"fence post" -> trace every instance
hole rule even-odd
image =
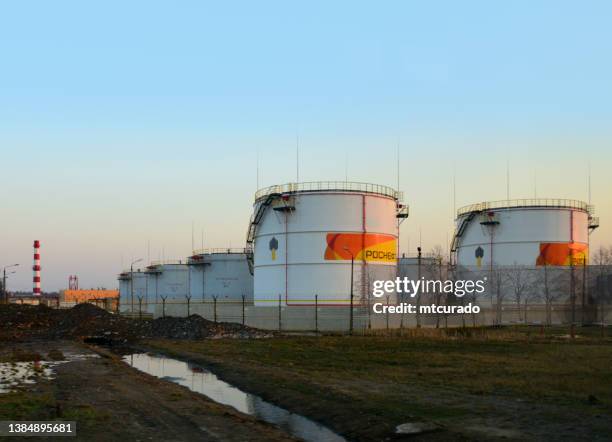
[[[139,320],[142,320],[142,296],[139,295],[138,297],[139,313]]]
[[[278,300],[278,331],[281,331],[282,327],[281,316],[281,296],[279,293]]]
[[[400,315],[400,323],[399,327],[400,331],[400,336],[403,336],[404,314],[405,315],[403,311]],[[404,304],[403,303],[403,293],[400,293],[399,296],[398,295],[400,305]]]
[[[349,331],[349,335],[353,335],[353,314],[354,296],[352,291],[351,289],[350,300],[350,314]]]
[[[387,333],[389,330],[389,296],[387,296],[387,303],[386,320],[386,327]]]
[[[214,322],[217,323],[217,296],[213,296],[213,300],[214,318]]]
[[[242,298],[242,324],[244,327],[245,323],[245,296],[243,293]]]
[[[190,315],[190,301],[191,297],[190,295],[186,295],[187,303],[187,317],[191,316]]]
[[[318,336],[318,294],[316,294],[315,297],[315,332]]]
[[[162,302],[162,317],[165,318],[165,310],[166,300],[167,296],[161,296]]]
[[[587,282],[586,284],[587,275],[586,256],[582,261],[583,273],[582,277],[581,306],[581,326],[585,326],[586,323],[585,318],[586,292],[587,292]]]

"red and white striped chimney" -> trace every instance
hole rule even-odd
[[[33,277],[33,296],[41,296],[40,281],[40,269],[41,271],[40,262],[40,252],[39,254],[40,240],[35,240],[33,245],[34,249],[34,254]]]

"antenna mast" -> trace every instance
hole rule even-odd
[[[260,189],[259,188],[260,179],[259,172],[259,149],[257,149],[256,154],[256,190]]]
[[[510,173],[509,160],[507,160],[506,163],[506,173],[507,195],[507,199],[509,202],[510,198]]]
[[[348,151],[345,151],[345,182],[348,182]]]
[[[296,181],[298,184],[300,179],[299,174],[299,134],[296,134]]]
[[[400,139],[398,136],[397,145],[397,190],[399,193],[400,185]]]
[[[589,160],[588,165],[588,202],[590,206],[591,204],[591,165]]]

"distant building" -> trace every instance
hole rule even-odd
[[[59,301],[61,307],[70,307],[79,303],[90,303],[106,309],[110,311],[117,311],[119,303],[119,290],[89,289],[79,289],[75,290],[64,290],[60,292]]]
[[[57,307],[59,304],[59,298],[57,293],[52,293],[42,294],[38,296],[35,296],[31,293],[25,293],[19,292],[17,293],[9,293],[8,300],[9,303],[25,305],[46,305],[50,307]]]

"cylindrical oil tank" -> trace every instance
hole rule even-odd
[[[260,190],[255,195],[254,211],[247,235],[247,244],[253,244],[254,300],[256,306],[300,306],[313,305],[316,301],[320,306],[349,305],[352,291],[355,305],[365,302],[369,297],[374,280],[394,279],[396,275],[397,255],[398,216],[402,217],[407,208],[400,203],[400,193],[390,187],[372,184],[344,182],[311,182],[274,186]]]
[[[460,208],[457,213],[455,233],[451,249],[458,265],[474,270],[485,270],[493,266],[541,266],[545,265],[558,266],[579,265],[588,260],[589,231],[598,226],[598,220],[593,216],[593,207],[581,201],[561,199],[521,199],[480,203]]]
[[[189,266],[184,261],[178,260],[167,260],[165,261],[153,261],[147,269],[149,277],[149,298],[151,302],[157,301],[161,302],[163,296],[169,301],[186,301],[189,294]]]
[[[446,275],[446,266],[443,265],[440,258],[428,256],[416,257],[411,257],[401,256],[398,261],[398,267],[397,272],[399,277],[403,278],[407,278],[411,280],[417,280],[423,277],[427,279],[442,279],[439,275]]]
[[[124,271],[118,275],[120,299],[120,303],[123,304],[127,298],[129,294],[129,288],[131,279],[129,269],[128,271]]]
[[[148,287],[147,274],[140,269],[136,269],[132,272],[131,270],[126,270],[119,274],[120,308],[121,311],[134,311],[138,310],[139,297],[141,297],[143,304],[146,303]]]
[[[243,295],[246,302],[253,303],[253,276],[249,270],[246,249],[236,249],[226,248],[224,249],[210,249],[196,250],[188,260],[190,271],[190,278],[191,295],[196,299],[209,301],[215,298],[220,301],[242,301]]]

